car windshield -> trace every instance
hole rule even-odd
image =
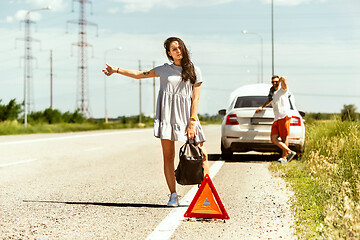
[[[236,102],[234,108],[243,108],[254,107],[256,108],[262,106],[268,99],[268,97],[266,96],[246,96],[244,97],[238,97]],[[266,107],[270,108],[272,107],[271,104]]]

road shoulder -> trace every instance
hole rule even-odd
[[[213,180],[214,184],[227,211],[231,219],[225,222],[217,220],[205,221],[201,221],[184,219],[183,224],[176,230],[171,239],[210,239],[249,239],[295,239],[292,235],[293,231],[291,227],[294,221],[291,211],[291,207],[290,200],[292,192],[287,189],[285,181],[279,177],[275,177],[268,169],[270,163],[264,162],[226,162],[221,171]]]

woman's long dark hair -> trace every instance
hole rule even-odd
[[[187,81],[189,80],[193,85],[196,81],[196,76],[194,66],[190,59],[189,53],[184,43],[180,38],[174,37],[169,37],[169,38],[165,40],[164,45],[165,51],[166,49],[166,54],[169,60],[169,61],[174,62],[174,60],[168,53],[170,50],[170,44],[174,41],[178,41],[181,52],[183,58],[181,60],[182,72],[181,77],[183,81]]]

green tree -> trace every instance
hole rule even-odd
[[[350,104],[348,105],[344,105],[343,109],[341,111],[341,120],[344,121],[355,121],[357,117],[356,112],[356,108],[354,104]]]
[[[60,111],[56,109],[46,108],[48,109],[45,109],[43,114],[46,119],[48,123],[52,124],[54,123],[58,123],[62,122],[62,115]]]
[[[4,105],[0,104],[0,121],[10,120],[14,120],[18,119],[18,115],[22,112],[20,104],[17,104],[15,99],[11,99],[7,105]],[[0,102],[2,101],[0,98]]]
[[[47,123],[51,124],[58,123],[82,123],[86,120],[83,115],[79,110],[76,110],[76,111],[72,113],[68,111],[62,114],[59,110],[55,109],[48,108],[43,111],[33,112],[31,112],[28,116],[28,121],[32,123],[32,124],[41,123]]]
[[[71,123],[83,123],[85,121],[85,117],[84,116],[80,111],[78,108],[75,112],[70,115],[70,119],[66,122]]]

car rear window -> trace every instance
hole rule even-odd
[[[255,108],[262,106],[268,99],[268,97],[266,96],[247,96],[243,97],[238,97],[236,102],[234,108],[242,108],[253,107],[257,107]],[[272,108],[271,104],[266,107],[271,108]]]

